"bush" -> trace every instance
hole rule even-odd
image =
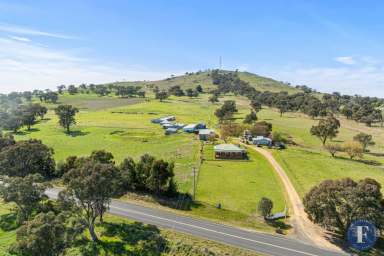
[[[267,198],[263,197],[260,201],[257,208],[258,208],[259,213],[265,218],[271,215],[272,210],[273,208],[273,204],[272,200],[271,200]]]
[[[356,157],[361,158],[363,157],[364,149],[362,145],[358,142],[354,141],[352,141],[344,144],[344,150],[348,155],[350,158],[351,159],[355,158]]]
[[[275,131],[272,134],[272,139],[275,143],[276,142],[288,143],[288,140],[282,133]]]
[[[330,153],[332,157],[335,157],[336,153],[344,150],[343,149],[339,144],[331,144],[329,143],[324,146],[326,150]]]

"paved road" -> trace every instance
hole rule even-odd
[[[299,239],[310,242],[318,246],[334,250],[341,251],[338,247],[328,241],[326,238],[325,232],[320,227],[309,220],[304,210],[304,206],[301,199],[290,180],[285,171],[275,159],[272,154],[272,153],[267,150],[260,147],[252,146],[247,146],[250,148],[257,151],[265,157],[270,163],[277,173],[281,179],[284,186],[292,207],[293,213],[290,217],[292,224]]]
[[[110,207],[110,213],[131,219],[137,221],[162,227],[173,229],[173,230],[190,234],[194,236],[203,238],[250,250],[268,255],[279,256],[327,256],[346,255],[341,253],[315,247],[296,240],[280,236],[253,232],[233,227],[223,225],[204,220],[178,215],[167,211],[145,207],[115,200],[113,200]],[[50,189],[45,193],[52,198],[56,198],[59,191],[58,189]]]

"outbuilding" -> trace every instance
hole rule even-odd
[[[167,128],[165,131],[165,135],[168,135],[177,133],[178,129],[174,128]]]
[[[222,144],[214,146],[215,159],[246,159],[247,157],[247,153],[245,149],[240,148],[240,147],[233,144]]]
[[[206,141],[215,136],[215,134],[213,130],[209,129],[200,129],[199,132],[199,139],[205,141]]]
[[[186,125],[183,129],[184,132],[192,133],[196,132],[201,129],[206,129],[206,127],[205,123],[201,123],[203,122],[196,124],[190,124]]]
[[[270,138],[262,136],[257,136],[257,137],[252,139],[252,143],[255,145],[260,146],[264,145],[265,146],[271,146],[272,144],[272,140]]]
[[[150,121],[153,123],[160,123],[174,121],[176,120],[175,116],[167,116],[165,117],[164,117],[153,119]]]

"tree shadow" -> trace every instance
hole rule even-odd
[[[159,229],[153,225],[145,225],[139,222],[129,223],[131,224],[123,223],[113,223],[105,222],[99,225],[103,227],[102,236],[110,238],[118,238],[122,241],[116,241],[116,239],[109,239],[112,241],[101,241],[99,244],[105,252],[111,253],[111,255],[144,255],[159,256],[167,249],[167,241],[162,237]],[[125,247],[128,245],[129,250]]]
[[[23,136],[29,134],[25,131],[15,131],[17,132],[13,132],[13,134],[21,136]]]
[[[353,159],[341,156],[336,156],[333,158],[344,160],[346,161],[357,162],[369,165],[376,166],[380,166],[384,165],[382,163],[375,160],[361,159]]]
[[[4,231],[10,231],[15,229],[19,227],[17,224],[16,220],[17,218],[17,214],[15,213],[7,213],[9,214],[4,214],[0,216],[0,229],[2,229]]]
[[[283,219],[278,219],[274,220],[266,220],[266,222],[268,225],[273,227],[276,228],[276,232],[279,233],[280,233],[279,230],[286,231],[287,231],[293,228],[292,227],[291,225],[284,222]]]
[[[356,161],[369,165],[376,166],[380,166],[384,165],[382,163],[375,160],[359,159]]]
[[[346,141],[342,140],[332,139],[331,141],[335,143],[342,143]]]
[[[110,135],[120,135],[125,133],[127,131],[120,130],[116,130],[111,132],[110,131]]]
[[[67,134],[67,135],[72,137],[85,136],[91,133],[89,132],[85,132],[78,130],[76,131],[71,131],[68,133]]]
[[[186,211],[189,211],[195,202],[193,201],[192,196],[188,193],[182,193],[178,192],[177,194],[173,196],[161,195],[157,195],[145,192],[146,191],[135,191],[135,194],[141,196],[149,197],[156,202],[161,205],[164,206],[174,209]]]
[[[40,129],[36,128],[29,128],[31,129],[24,131],[29,134],[31,133],[40,131]]]
[[[376,152],[366,152],[366,154],[378,157],[384,157],[384,153]]]

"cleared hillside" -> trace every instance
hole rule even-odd
[[[173,76],[162,80],[154,81],[146,81],[124,82],[113,83],[115,84],[126,85],[141,85],[145,86],[149,88],[153,86],[157,86],[161,89],[167,89],[173,86],[178,85],[185,89],[190,88],[194,88],[199,84],[206,90],[216,89],[216,86],[212,82],[211,76],[209,71],[200,72],[188,73],[180,76]],[[300,90],[286,84],[282,82],[277,81],[273,79],[261,76],[248,72],[238,72],[240,79],[241,79],[247,82],[258,90],[261,91],[268,91],[275,92],[286,91],[290,93],[300,92]],[[224,71],[227,72],[234,72],[232,71]]]

